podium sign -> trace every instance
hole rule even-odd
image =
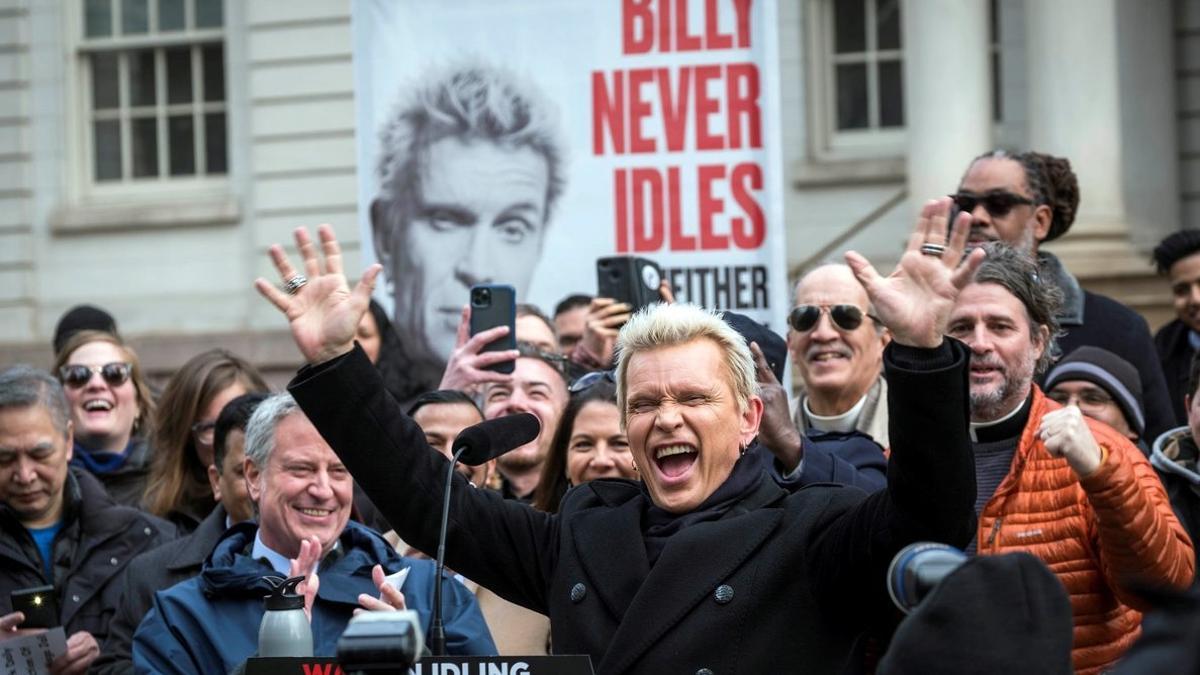
[[[588,655],[563,655],[559,656],[503,656],[473,657],[463,656],[425,657],[408,672],[412,675],[594,675]],[[351,671],[342,668],[335,658],[251,658],[246,662],[245,675],[348,675]]]

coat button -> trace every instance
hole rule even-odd
[[[575,583],[570,590],[570,597],[573,603],[580,603],[585,597],[587,592],[585,585],[581,583]]]
[[[718,586],[714,593],[714,599],[719,604],[726,604],[730,602],[734,595],[734,591],[732,587],[723,583],[722,585]]]
[[[702,668],[696,671],[696,675],[714,675],[713,670],[706,668]]]
[[[73,596],[72,594],[72,601],[77,603],[80,601],[80,597],[78,594],[74,594]]]
[[[144,528],[144,534],[149,537],[152,533],[152,532],[151,528],[147,527]]]
[[[118,560],[116,557],[112,557],[111,559],[110,557],[110,563],[113,567],[118,565]]]

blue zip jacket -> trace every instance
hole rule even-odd
[[[156,593],[151,609],[137,629],[133,641],[133,661],[137,673],[194,674],[227,673],[256,653],[259,627],[265,610],[262,598],[271,591],[263,576],[278,574],[264,561],[252,559],[249,554],[258,526],[254,523],[241,523],[227,531],[206,560],[201,575]],[[428,635],[434,590],[435,566],[431,561],[401,557],[378,533],[351,521],[340,537],[341,553],[328,556],[319,569],[320,583],[312,614],[314,656],[336,656],[336,643],[351,618],[360,594],[379,595],[370,575],[373,566],[380,563],[389,575],[407,567],[410,571],[402,589],[407,607],[419,613],[424,635]],[[496,648],[473,595],[459,581],[443,576],[444,621],[449,655],[495,655]]]

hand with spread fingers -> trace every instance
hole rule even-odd
[[[755,360],[756,372],[756,379],[760,386],[760,397],[763,402],[763,412],[759,429],[759,442],[773,453],[782,465],[785,473],[789,473],[795,469],[803,457],[803,449],[801,435],[792,418],[787,392],[770,367],[767,359],[757,343],[751,341],[750,348]]]
[[[456,346],[449,358],[438,389],[454,389],[477,394],[483,384],[511,382],[512,375],[485,369],[489,366],[508,361],[513,361],[519,357],[519,350],[483,351],[486,345],[508,334],[509,326],[497,326],[483,331],[470,337],[470,306],[464,306],[457,331]]]
[[[321,225],[318,229],[324,263],[319,260],[316,247],[305,228],[295,229],[294,236],[303,263],[303,273],[297,272],[280,245],[271,245],[269,253],[283,283],[283,291],[262,278],[255,279],[255,288],[287,317],[295,341],[306,360],[312,364],[324,362],[351,350],[358,325],[368,306],[374,282],[381,268],[378,264],[370,265],[352,291],[343,275],[341,250],[330,225]]]
[[[951,205],[950,198],[942,198],[925,204],[900,262],[890,276],[882,277],[866,258],[856,252],[847,252],[844,258],[867,293],[880,320],[891,332],[894,340],[903,345],[930,348],[940,346],[947,322],[959,292],[969,283],[985,254],[984,249],[976,249],[964,256],[970,221],[970,214],[959,214],[947,239],[947,223]]]
[[[1079,478],[1088,477],[1099,468],[1103,456],[1101,450],[1079,408],[1075,406],[1068,406],[1046,413],[1042,418],[1038,431],[1038,436],[1043,442],[1050,455],[1064,458]]]

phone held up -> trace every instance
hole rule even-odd
[[[596,265],[598,296],[612,298],[620,302],[630,305],[634,312],[647,306],[661,301],[659,289],[662,278],[662,270],[656,263],[646,258],[631,256],[612,256],[598,259]]]
[[[503,325],[509,327],[508,334],[489,343],[483,347],[482,351],[502,351],[516,349],[516,336],[515,325],[516,313],[515,290],[512,286],[500,284],[474,285],[470,290],[470,334],[473,336],[488,329]],[[488,366],[484,369],[511,375],[515,368],[515,362],[510,360]]]
[[[48,585],[14,590],[10,593],[11,610],[23,612],[25,619],[19,628],[52,628],[60,625],[58,606],[53,586]]]

